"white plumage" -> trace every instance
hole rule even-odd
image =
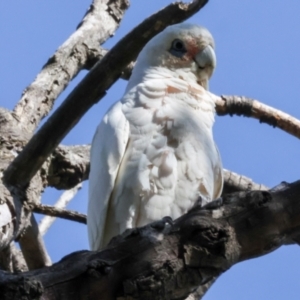
[[[212,133],[215,111],[213,98],[207,90],[208,82],[216,63],[213,38],[205,28],[188,24],[182,24],[169,27],[150,41],[141,52],[138,58],[123,98],[110,109],[98,127],[92,142],[88,213],[88,231],[91,250],[98,250],[107,244],[112,237],[122,232],[126,229],[144,225],[152,221],[168,216],[176,218],[188,211],[201,195],[204,202],[209,202],[220,195],[223,183],[221,160]]]

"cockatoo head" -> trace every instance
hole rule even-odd
[[[195,80],[199,84],[206,89],[208,89],[208,81],[212,74],[216,65],[216,57],[214,49],[214,41],[212,36],[208,30],[200,26],[184,23],[167,27],[166,29],[149,41],[141,52],[137,60],[136,68],[142,69],[140,71],[159,67],[163,67],[174,72],[178,77],[187,80]]]

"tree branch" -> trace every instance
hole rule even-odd
[[[89,172],[90,168],[90,145],[85,145],[67,146],[61,145],[55,149],[51,156],[49,167],[45,172],[47,175],[48,186],[56,187],[54,188],[58,189],[62,189],[67,190],[72,188],[83,181],[88,179]]]
[[[30,220],[30,224],[26,228],[25,232],[20,236],[19,242],[20,246],[28,267],[31,270],[38,269],[46,266],[50,266],[52,263],[47,251],[41,234],[39,230],[38,225],[35,218],[32,213]]]
[[[252,181],[253,180],[243,175],[238,174],[233,172],[229,170],[223,169],[224,181],[224,185],[222,193],[222,197],[223,196],[230,193],[242,191],[264,190],[268,190],[269,188],[261,184],[256,183]]]
[[[246,117],[250,117],[258,119],[261,123],[265,123],[270,125],[274,127],[277,127],[290,134],[300,139],[300,121],[297,119],[281,111],[264,104],[256,100],[252,99],[242,96],[222,96],[220,97],[216,96],[216,108],[217,114],[221,116],[229,114],[230,116],[234,115],[241,115]]]
[[[146,42],[162,30],[168,25],[181,22],[185,20],[200,10],[206,4],[207,0],[195,0],[188,4],[180,2],[171,4],[162,10],[147,19],[134,29],[113,47],[110,51],[87,75],[41,128],[32,138],[22,151],[5,172],[5,180],[7,184],[20,187],[25,187],[47,158],[54,150],[59,143],[94,103],[98,102],[106,93],[111,86],[120,76],[123,70],[130,62],[134,60]],[[102,82],[99,82],[99,78],[102,78]]]
[[[32,211],[36,213],[42,214],[50,216],[57,217],[81,223],[86,224],[86,215],[75,211],[63,209],[61,208],[57,208],[53,206],[38,204],[32,206]]]
[[[75,196],[80,189],[81,189],[82,185],[81,182],[74,187],[62,193],[58,200],[55,204],[53,208],[56,209],[64,209],[67,205]],[[44,235],[53,223],[55,221],[56,217],[52,216],[45,216],[40,222],[39,226],[39,230],[42,236]]]
[[[23,256],[22,252],[18,249],[16,248],[15,243],[13,240],[9,245],[9,246],[4,249],[0,252],[0,269],[5,270],[12,273],[16,273],[28,271],[28,268]]]
[[[124,14],[129,5],[128,0],[107,1],[99,0],[94,0],[82,21],[75,32],[62,44],[45,65],[34,81],[25,89],[20,100],[13,110],[13,115],[27,131],[33,132],[41,120],[46,116],[52,108],[54,102],[60,94],[68,85],[71,80],[87,65],[89,65],[91,60],[94,60],[95,54],[98,55],[99,49],[99,45],[105,42],[117,29]]]
[[[64,299],[73,299],[76,293],[78,299],[85,299],[88,292],[89,299],[99,299],[100,294],[102,300],[115,299],[121,300],[128,299],[158,300],[167,299],[182,299],[187,296],[198,287],[229,269],[233,265],[244,260],[263,255],[272,251],[283,245],[285,241],[300,233],[300,180],[291,184],[282,184],[269,192],[263,191],[242,192],[232,194],[217,200],[203,207],[196,207],[186,214],[174,221],[168,217],[140,228],[126,230],[123,234],[112,239],[107,248],[100,252],[94,252],[82,251],[69,255],[51,267],[18,275],[8,275],[0,272],[0,292],[4,299],[37,299],[42,296],[46,300],[55,299],[57,294],[64,294]]]

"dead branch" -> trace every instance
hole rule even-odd
[[[50,266],[52,263],[47,251],[46,247],[41,234],[39,231],[38,225],[35,218],[33,214],[31,214],[30,223],[25,230],[21,235],[19,241],[20,246],[27,265],[30,270],[38,269],[46,266]]]
[[[57,208],[53,206],[47,205],[37,204],[32,206],[32,211],[36,213],[42,214],[50,216],[57,217],[77,222],[81,223],[86,224],[86,215],[75,211],[63,209],[61,208]]]
[[[41,120],[46,116],[52,108],[54,102],[63,90],[67,87],[69,83],[84,67],[90,63],[99,52],[99,45],[105,42],[116,30],[129,4],[127,0],[108,1],[98,0],[94,0],[82,21],[75,32],[63,43],[48,61],[36,78],[24,91],[20,100],[13,110],[13,115],[24,128],[29,132],[33,132]]]
[[[53,208],[56,209],[65,209],[65,208],[70,201],[76,196],[77,192],[81,189],[82,185],[81,182],[71,189],[67,190],[64,192],[62,194],[59,198],[55,204]],[[42,236],[43,236],[54,222],[57,218],[53,216],[46,216],[40,221],[39,226],[39,230]]]
[[[90,168],[89,166],[90,156],[90,146],[86,145],[66,146],[61,145],[55,149],[50,158],[51,158],[49,168],[46,170],[48,186],[56,187],[54,188],[59,189],[68,189],[72,188],[81,182],[88,179],[89,172]]]
[[[252,99],[242,96],[222,96],[216,98],[216,110],[218,115],[239,115],[247,117],[251,117],[257,119],[262,123],[268,124],[274,127],[277,127],[290,134],[300,139],[300,121],[297,119],[281,111],[271,107],[256,100]]]
[[[222,193],[222,196],[227,195],[225,194],[242,191],[265,190],[270,189],[262,184],[259,184],[254,182],[249,178],[243,175],[238,174],[233,172],[229,170],[223,169],[224,181],[224,185]]]
[[[28,268],[23,256],[22,252],[16,247],[15,242],[11,242],[9,246],[4,249],[0,252],[0,269],[13,273],[16,273],[28,271]]]
[[[128,299],[159,300],[166,299],[182,299],[187,296],[199,286],[229,269],[234,264],[241,261],[266,254],[283,245],[287,238],[291,239],[300,232],[300,180],[291,184],[282,184],[269,192],[263,191],[242,192],[228,195],[209,204],[204,207],[196,207],[186,214],[174,221],[167,217],[161,220],[140,228],[127,230],[123,234],[112,239],[107,248],[100,252],[81,251],[67,256],[58,263],[50,267],[39,270],[18,275],[9,275],[0,273],[0,292],[4,299],[38,299],[42,296],[46,300],[56,299],[56,295],[63,294],[65,299],[74,299],[74,294],[80,299],[100,299],[104,300],[113,299],[123,300]]]

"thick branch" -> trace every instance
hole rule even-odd
[[[4,249],[0,252],[0,269],[8,271],[13,273],[17,272],[21,272],[28,271],[28,268],[23,256],[22,252],[18,249],[17,249],[14,241],[12,241],[9,246]]]
[[[219,97],[216,97],[216,108],[218,115],[241,115],[246,117],[250,117],[258,119],[262,123],[266,123],[274,127],[277,127],[294,136],[300,139],[300,121],[297,119],[281,111],[264,104],[256,100],[241,96],[223,96]]]
[[[25,231],[21,236],[19,240],[20,247],[26,261],[27,265],[30,270],[41,268],[45,266],[50,266],[52,263],[47,251],[41,234],[39,231],[38,225],[35,218],[33,214],[32,214],[30,219],[30,223],[27,227]]]
[[[130,62],[134,60],[146,42],[162,30],[168,25],[181,22],[188,18],[200,10],[208,0],[194,0],[191,4],[185,4],[180,2],[171,4],[164,9],[153,15],[147,19],[134,29],[120,41],[111,50],[88,74],[67,98],[64,102],[34,136],[19,155],[5,172],[5,180],[10,185],[21,187],[25,187],[47,158],[53,151],[59,143],[94,103],[98,102],[115,81],[119,78],[123,70]],[[101,82],[98,81],[101,77]]]
[[[121,235],[113,239],[105,250],[98,252],[81,251],[70,255],[51,267],[18,275],[8,275],[0,272],[0,292],[4,299],[37,299],[42,295],[45,300],[55,299],[56,295],[63,294],[65,299],[73,299],[75,293],[78,299],[86,299],[87,293],[90,299],[133,299],[153,300],[182,299],[199,286],[222,273],[238,262],[268,253],[283,245],[286,239],[291,239],[300,232],[300,181],[290,184],[283,184],[269,192],[261,191],[243,192],[232,194],[211,203],[203,207],[195,207],[188,213],[174,221],[167,217],[141,228],[127,230]]]
[[[90,146],[86,145],[66,146],[61,145],[57,147],[51,156],[51,161],[48,170],[45,170],[47,177],[48,185],[54,187],[58,189],[63,189],[67,190],[88,179],[89,172],[90,168],[89,166],[90,156]]]
[[[78,28],[58,49],[48,61],[45,65],[32,84],[25,89],[20,100],[14,109],[13,115],[21,124],[25,128],[30,132],[34,131],[41,119],[47,116],[52,107],[54,102],[60,94],[67,86],[69,83],[78,73],[82,69],[94,59],[96,53],[98,56],[99,49],[99,45],[105,42],[116,30],[129,4],[127,0],[110,1],[94,0]]]

